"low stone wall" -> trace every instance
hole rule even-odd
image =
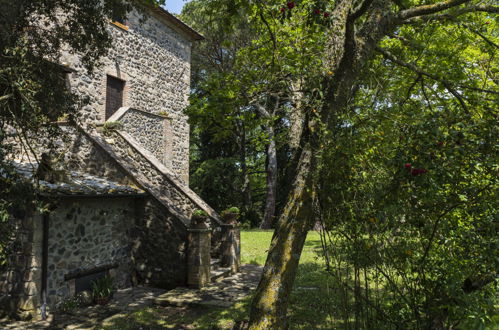
[[[82,132],[71,126],[64,125],[60,127],[64,133],[64,142],[59,143],[59,147],[57,151],[64,160],[63,165],[67,170],[73,170],[98,176],[123,184],[134,184],[134,182],[120,166],[105,152],[101,149],[96,147],[94,143]]]
[[[140,144],[147,150],[153,154],[157,159],[167,167],[171,169],[172,155],[172,149],[171,145],[173,140],[173,134],[170,122],[170,120],[165,117],[133,109],[128,109],[119,120],[123,125],[124,131],[130,134]]]

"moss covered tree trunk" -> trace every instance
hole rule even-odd
[[[313,170],[314,157],[310,143],[306,143],[302,151],[293,188],[290,195],[286,206],[281,216],[276,230],[273,236],[262,278],[257,289],[252,307],[250,318],[250,329],[279,329],[288,327],[286,317],[289,297],[295,277],[298,264],[307,233],[313,223],[313,219],[311,210],[313,195],[311,185]]]

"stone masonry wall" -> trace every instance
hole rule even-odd
[[[197,207],[193,201],[183,193],[164,175],[156,167],[151,165],[148,160],[137,152],[131,151],[130,145],[126,141],[126,140],[117,133],[113,133],[112,138],[107,140],[109,142],[114,151],[118,153],[131,167],[131,171],[133,171],[134,175],[141,175],[148,180],[150,189],[155,192],[158,196],[164,196],[170,200],[173,204],[171,206],[175,208],[186,217],[189,218],[191,214]]]
[[[69,126],[62,127],[66,135],[65,143],[60,143],[57,152],[63,155],[64,159],[64,167],[69,170],[73,170],[107,178],[112,181],[124,184],[135,184],[127,175],[112,159],[108,154],[96,146],[88,139],[86,135]]]
[[[172,155],[171,150],[171,142],[172,136],[170,120],[165,117],[147,113],[133,109],[129,109],[119,120],[123,125],[123,130],[133,136],[144,148],[150,152],[161,162],[167,167],[171,169],[171,159]]]
[[[188,183],[189,129],[187,118],[183,112],[188,103],[190,76],[191,43],[187,38],[167,26],[161,22],[162,18],[154,14],[143,22],[138,22],[143,16],[133,11],[129,16],[127,21],[128,31],[109,23],[109,29],[113,37],[113,44],[107,57],[102,59],[102,64],[94,70],[94,75],[88,75],[82,66],[77,56],[66,52],[61,59],[61,63],[66,63],[77,72],[70,74],[71,85],[79,94],[87,96],[90,103],[81,109],[81,120],[84,125],[103,123],[105,119],[105,104],[107,75],[119,78],[125,81],[124,99],[123,106],[127,106],[152,113],[168,113],[172,120],[172,171],[179,173],[184,183]],[[140,116],[137,120],[137,125],[142,126],[148,121],[148,116]]]
[[[127,198],[101,198],[63,199],[58,203],[58,207],[49,216],[48,272],[48,302],[52,307],[64,299],[74,294],[74,282],[65,280],[65,275],[79,271],[90,270],[99,266],[117,264],[114,281],[115,285],[122,288],[131,285],[131,230],[134,223],[135,211],[133,199]]]

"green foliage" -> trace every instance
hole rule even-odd
[[[115,289],[113,279],[109,276],[105,276],[96,280],[91,283],[92,290],[92,294],[94,298],[96,301],[109,298],[111,297]]]
[[[199,218],[205,218],[209,217],[208,213],[206,211],[198,209],[197,209],[193,211],[192,216],[192,217]]]
[[[70,313],[81,307],[82,304],[79,297],[78,296],[74,296],[63,300],[63,301],[58,304],[58,310],[64,313]]]
[[[221,214],[223,215],[226,214],[239,214],[240,212],[239,208],[237,207],[231,207],[223,211],[222,212]]]
[[[203,197],[212,198],[202,190],[225,193],[232,182],[237,186],[233,191],[242,190],[244,179],[240,154],[256,160],[248,165],[260,173],[264,168],[264,152],[269,139],[262,127],[274,124],[278,129],[281,166],[289,166],[291,170],[278,172],[282,197],[286,198],[285,184],[292,176],[291,149],[287,144],[291,114],[300,112],[318,122],[316,136],[318,167],[315,189],[319,197],[315,212],[329,231],[327,252],[330,274],[341,295],[329,308],[333,309],[340,305],[344,313],[336,316],[345,328],[428,328],[439,322],[445,327],[482,327],[491,320],[496,292],[495,282],[488,282],[472,292],[465,292],[465,282],[497,277],[496,201],[498,160],[496,139],[498,66],[497,59],[497,17],[490,12],[461,12],[478,4],[474,1],[427,20],[418,18],[395,29],[378,45],[387,52],[382,56],[373,56],[354,85],[347,107],[334,108],[324,104],[325,77],[335,77],[336,73],[324,70],[324,44],[330,22],[323,14],[332,10],[333,1],[295,1],[291,8],[281,1],[240,2],[218,1],[193,1],[189,12],[200,17],[193,20],[213,29],[213,36],[222,35],[220,39],[209,37],[195,71],[196,83],[191,100],[190,112],[194,129],[193,169],[199,173],[193,181]],[[255,100],[268,107],[277,103],[270,95],[277,95],[288,99],[271,119],[259,117],[252,105]],[[238,205],[244,211],[243,197],[234,202],[230,192],[226,201],[217,200],[219,206]],[[304,92],[298,107],[294,101],[293,85],[298,81]],[[429,4],[421,1],[409,1],[392,6],[402,7]],[[210,46],[222,54],[221,58],[208,57]],[[258,176],[253,187],[257,190],[265,186],[262,178]],[[317,108],[329,110],[320,117]],[[244,38],[247,31],[251,31],[251,38]],[[354,28],[362,27],[362,18]],[[226,14],[219,20],[219,10]],[[220,173],[228,175],[226,182]]]
[[[161,111],[157,113],[159,114],[158,115],[162,116],[166,118],[170,118],[170,116],[168,112],[166,111]]]
[[[494,52],[481,37],[466,28],[454,29],[455,22],[429,24],[421,30],[407,25],[397,31],[397,37],[385,39],[383,46],[405,62],[414,63],[450,83],[420,75],[379,57],[372,61],[360,84],[353,113],[339,114],[330,139],[325,139],[320,174],[321,212],[331,236],[329,250],[334,276],[347,283],[353,279],[346,273],[357,274],[350,285],[360,295],[353,301],[344,300],[342,304],[351,310],[356,320],[368,328],[429,328],[433,322],[441,322],[447,327],[457,324],[464,328],[483,327],[493,315],[497,289],[493,280],[467,293],[464,283],[487,277],[494,278],[497,271],[497,243],[496,234],[497,182],[494,174],[497,170],[496,118],[492,110],[498,100],[494,88],[498,64]],[[479,26],[490,20],[486,15],[474,14],[468,24]],[[373,284],[380,292],[368,291]],[[427,56],[419,57],[423,48]],[[458,89],[459,99],[452,94]]]
[[[119,121],[109,121],[105,122],[102,128],[104,134],[109,133],[115,130],[119,130],[123,128],[123,123]]]
[[[289,137],[290,109],[301,81],[312,80],[322,72],[320,57],[314,56],[323,48],[324,30],[322,26],[318,26],[311,32],[300,26],[308,16],[306,8],[294,9],[296,20],[278,21],[278,2],[247,3],[243,1],[228,1],[224,0],[206,1],[193,0],[184,7],[181,18],[203,34],[207,41],[195,47],[193,58],[193,87],[188,111],[191,127],[191,184],[194,190],[217,210],[222,210],[231,205],[237,205],[242,211],[242,221],[254,225],[259,225],[265,203],[266,175],[266,152],[271,139],[277,142],[279,170],[284,174],[278,177],[279,194],[277,204],[282,206],[287,195],[288,182],[285,172],[292,171],[289,161],[292,156],[288,146]],[[268,115],[264,115],[255,107],[256,102],[268,110]],[[271,30],[260,21],[262,16],[271,23]],[[270,138],[267,128],[274,127],[275,136]],[[220,12],[228,13],[221,17]]]

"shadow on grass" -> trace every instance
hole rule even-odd
[[[231,308],[201,307],[149,307],[126,315],[120,314],[105,321],[101,325],[98,329],[113,330],[158,329],[237,329],[246,322],[247,312],[249,309],[249,297],[248,299],[235,305]]]

